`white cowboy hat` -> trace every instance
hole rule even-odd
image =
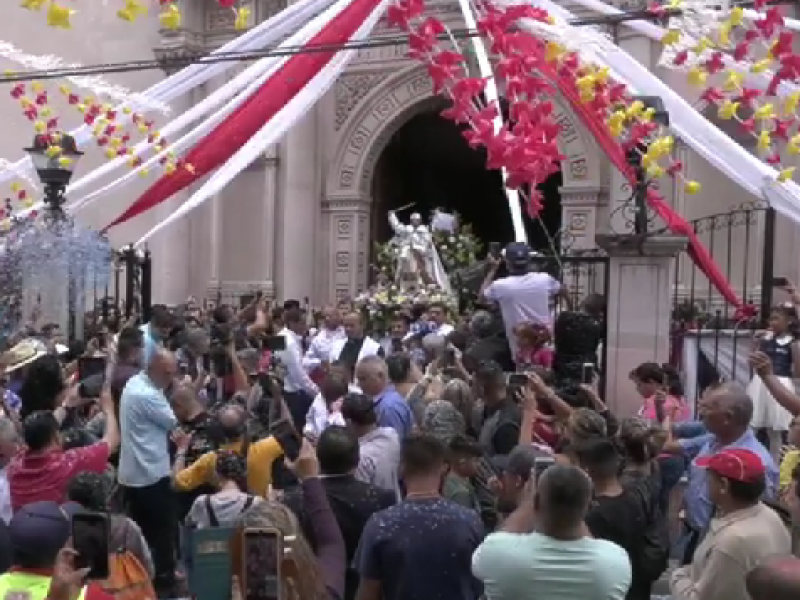
[[[3,355],[3,361],[6,365],[6,373],[10,373],[28,365],[39,358],[48,354],[46,347],[40,340],[29,338],[20,342]]]

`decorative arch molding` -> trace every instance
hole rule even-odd
[[[327,280],[324,284],[328,298],[351,296],[366,288],[369,268],[371,187],[377,161],[392,137],[401,127],[416,115],[446,106],[446,99],[433,93],[431,80],[423,66],[414,65],[396,70],[384,77],[368,78],[374,88],[365,94],[362,90],[357,100],[347,103],[346,114],[340,116],[334,127],[334,151],[327,170],[322,205],[322,235],[328,239],[322,246],[320,263],[329,267],[323,271]],[[565,201],[563,220],[565,233],[576,239],[576,247],[594,246],[597,206],[602,196],[600,152],[595,143],[563,100],[557,97],[553,99],[556,108],[555,117],[561,126],[559,145],[566,158],[562,163],[563,183],[561,194]]]
[[[432,81],[422,65],[414,65],[402,69],[385,78],[353,108],[340,128],[336,149],[326,180],[326,198],[360,198],[362,202],[371,202],[371,184],[377,160],[394,134],[414,116],[446,105],[446,100],[433,94]],[[562,194],[570,194],[573,189],[584,195],[586,189],[599,188],[601,184],[600,152],[594,141],[560,97],[553,100],[556,106],[555,117],[562,129],[559,139],[561,150],[566,157],[562,164],[563,182]]]

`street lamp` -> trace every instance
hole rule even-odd
[[[69,222],[63,209],[66,188],[83,153],[79,151],[73,137],[66,134],[35,135],[31,148],[24,149],[29,155],[39,178],[44,187],[45,218],[56,235],[60,236],[67,230]],[[78,334],[78,291],[76,266],[71,261],[67,266],[68,287],[67,296],[68,313],[67,320],[67,330],[69,339],[74,340]]]
[[[65,201],[65,191],[78,162],[84,153],[78,150],[75,139],[67,134],[35,135],[31,148],[24,149],[29,155],[40,180],[44,187],[44,202],[49,210],[51,216],[59,219],[64,218],[63,205]]]

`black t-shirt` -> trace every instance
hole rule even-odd
[[[648,519],[645,507],[639,494],[626,488],[619,496],[596,496],[593,500],[585,520],[593,537],[610,541],[624,549],[628,554],[632,567],[632,583],[625,600],[649,600],[650,595],[651,582],[647,581],[637,572],[636,563],[637,557],[643,546]]]
[[[471,574],[472,555],[483,539],[483,526],[477,513],[448,500],[436,498],[408,500],[373,515],[367,523],[354,558],[354,563],[362,579],[380,581],[384,600],[477,600],[482,594],[481,584]]]

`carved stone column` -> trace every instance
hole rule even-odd
[[[598,208],[602,191],[600,187],[588,186],[584,188],[577,188],[573,186],[561,189],[562,221],[561,242],[563,251],[585,250],[595,248],[595,234],[597,230],[598,216]]]
[[[353,296],[367,287],[368,273],[367,263],[369,254],[370,206],[367,198],[327,198],[322,205],[322,219],[321,230],[324,237],[323,242],[326,252],[322,253],[324,258],[322,273],[324,280],[325,299],[340,299]]]

